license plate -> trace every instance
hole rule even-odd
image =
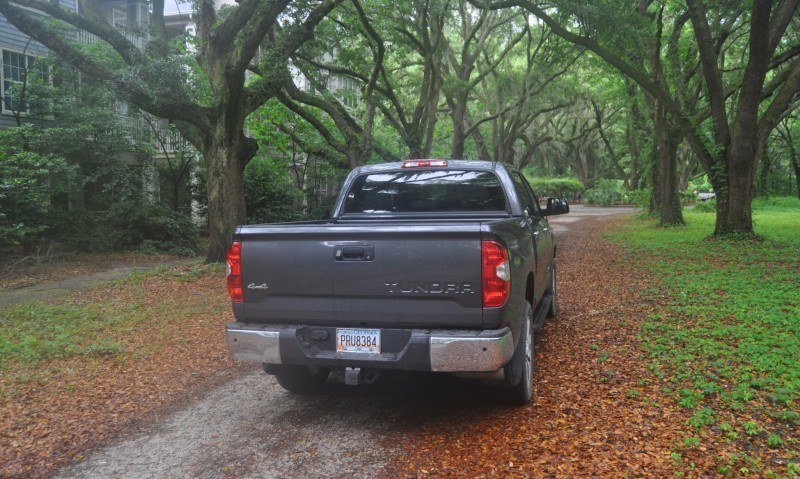
[[[381,353],[380,339],[381,339],[380,329],[349,329],[337,328],[336,333],[336,346],[337,352],[374,353]]]

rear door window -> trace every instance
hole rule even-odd
[[[541,209],[538,200],[529,183],[522,173],[517,172],[511,175],[514,178],[517,188],[521,188],[524,195],[527,199],[525,202],[529,208],[529,213],[533,216],[541,216]]]

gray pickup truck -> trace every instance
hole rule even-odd
[[[551,198],[544,209],[520,172],[500,163],[453,160],[409,160],[397,163],[359,167],[350,173],[335,203],[331,218],[326,221],[239,226],[228,254],[228,285],[236,321],[227,325],[227,344],[234,359],[259,362],[288,391],[306,393],[318,390],[331,376],[349,384],[370,383],[386,370],[446,372],[481,380],[502,387],[504,396],[517,405],[530,402],[533,392],[533,334],[556,309],[556,246],[546,217],[569,212],[567,200]]]

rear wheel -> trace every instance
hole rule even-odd
[[[316,371],[312,371],[308,368],[304,366],[281,366],[279,370],[275,371],[275,376],[279,384],[285,389],[291,392],[301,394],[310,394],[318,392],[322,389],[329,376],[330,371],[327,369],[320,369]]]
[[[533,375],[534,369],[533,330],[532,324],[533,318],[533,310],[531,304],[526,301],[522,329],[521,327],[522,336],[519,341],[511,360],[505,369],[506,376],[511,378],[513,384],[510,389],[506,390],[508,400],[513,404],[521,406],[530,402],[533,397]]]
[[[547,294],[551,297],[551,301],[550,306],[547,313],[547,317],[552,317],[556,316],[557,312],[557,301],[556,270],[556,266],[554,262],[551,277],[551,283],[550,288]]]

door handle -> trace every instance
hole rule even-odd
[[[374,257],[374,246],[342,246],[335,248],[335,261],[373,261]]]

